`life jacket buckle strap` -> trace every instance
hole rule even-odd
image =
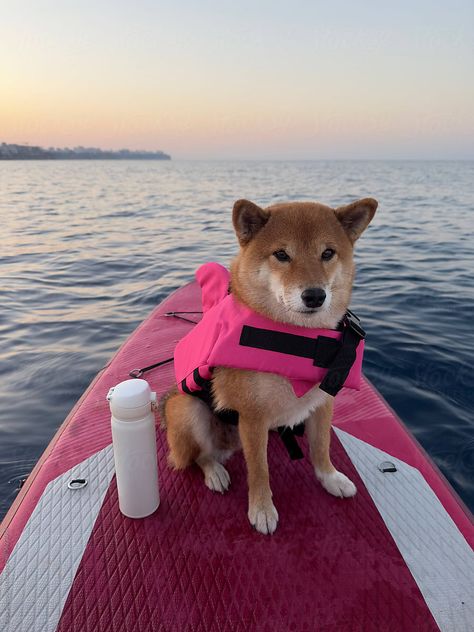
[[[343,335],[340,348],[328,370],[326,375],[320,383],[319,388],[333,397],[341,390],[355,360],[357,348],[359,344],[365,337],[365,332],[360,323],[360,319],[352,312],[349,309],[342,320],[343,330]]]
[[[300,424],[300,427],[296,426],[297,427],[292,428],[285,426],[279,426],[277,429],[278,433],[284,444],[287,450],[291,460],[298,460],[304,458],[304,455],[295,436],[302,436],[304,432],[304,424]]]
[[[348,309],[345,315],[343,320],[343,324],[348,327],[361,339],[365,339],[366,335],[365,331],[362,327],[360,318],[350,310]]]

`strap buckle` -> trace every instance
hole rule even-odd
[[[345,326],[349,327],[360,339],[364,339],[366,335],[365,331],[362,327],[360,318],[350,310],[348,308],[343,321]]]

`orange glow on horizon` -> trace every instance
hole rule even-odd
[[[59,9],[53,4],[45,11],[22,12],[12,7],[0,35],[3,67],[0,82],[0,141],[46,146],[97,146],[102,148],[161,149],[176,158],[262,157],[277,158],[389,157],[402,155],[474,157],[471,139],[474,135],[474,92],[469,74],[469,29],[462,30],[451,14],[439,16],[440,24],[430,28],[422,15],[393,29],[363,20],[356,12],[350,16],[354,26],[339,26],[337,11],[305,6],[299,20],[289,30],[287,8],[274,9],[271,18],[255,9],[254,24],[239,14],[214,16],[217,25],[206,22],[205,7],[192,6],[188,21],[171,5],[153,9],[139,0],[135,13],[109,6],[104,10],[116,30],[106,31],[79,6]],[[311,22],[320,12],[325,20]],[[450,28],[457,38],[449,38]]]

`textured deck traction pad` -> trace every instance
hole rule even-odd
[[[63,632],[74,630],[108,631],[113,630],[194,631],[255,630],[273,632],[277,630],[315,631],[432,630],[437,628],[409,571],[356,472],[334,436],[334,462],[358,483],[359,493],[355,498],[344,500],[331,497],[317,485],[309,460],[292,462],[275,436],[269,448],[272,485],[276,505],[280,510],[280,524],[274,536],[262,536],[251,529],[246,517],[246,489],[244,464],[240,454],[228,463],[233,487],[224,496],[205,489],[200,472],[168,473],[162,476],[162,503],[156,515],[142,521],[123,518],[119,514],[115,481],[109,490],[64,609],[59,628]],[[164,450],[160,449],[160,472],[165,469]]]

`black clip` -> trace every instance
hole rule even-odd
[[[344,324],[350,328],[360,339],[364,339],[366,335],[365,331],[360,324],[360,319],[352,311],[348,309],[345,315],[344,320]]]

